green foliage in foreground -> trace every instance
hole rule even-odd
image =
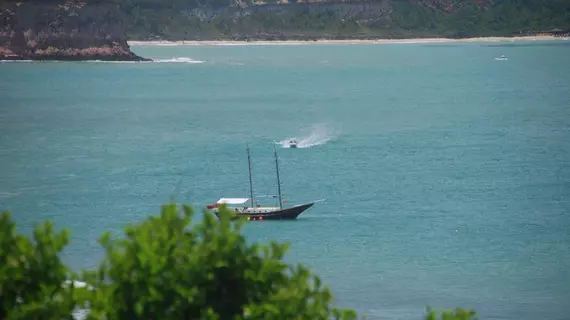
[[[274,242],[267,244],[248,244],[241,232],[244,221],[230,222],[229,211],[222,210],[219,221],[212,213],[205,211],[202,223],[191,223],[193,213],[190,207],[183,205],[181,213],[175,203],[162,206],[161,215],[151,217],[136,225],[128,226],[122,239],[114,239],[107,233],[99,240],[107,253],[97,270],[83,271],[81,276],[72,274],[58,257],[69,240],[69,231],[55,233],[49,221],[36,228],[32,240],[15,232],[15,224],[7,212],[0,218],[0,319],[72,319],[72,312],[78,308],[89,308],[87,319],[305,319],[357,319],[355,311],[333,308],[331,291],[303,265],[292,266],[282,261],[288,245]],[[442,319],[468,320],[474,318],[474,312],[459,309],[441,314]],[[72,285],[61,285],[69,278],[82,281],[96,289],[76,288]],[[440,315],[429,309],[425,320],[437,319]]]
[[[424,320],[435,320],[439,319],[444,320],[476,320],[476,312],[473,310],[467,310],[460,308],[458,308],[452,311],[445,311],[439,312],[432,310],[428,307],[428,314]]]
[[[47,222],[35,229],[33,236],[33,241],[15,232],[15,224],[5,212],[0,219],[0,319],[72,319],[71,313],[75,305],[72,289],[62,288],[62,283],[67,279],[68,269],[60,260],[58,255],[68,243],[69,233],[65,231],[55,234],[51,223]]]

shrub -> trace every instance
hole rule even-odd
[[[33,234],[33,241],[15,232],[15,225],[8,213],[3,213],[0,220],[0,319],[72,319],[72,311],[75,307],[74,288],[61,286],[70,273],[68,269],[60,260],[58,255],[67,244],[69,239],[68,231],[54,233],[52,224],[47,222],[36,228]]]
[[[248,244],[241,232],[244,220],[231,221],[230,213],[225,207],[221,207],[219,220],[212,212],[204,211],[202,223],[192,223],[193,211],[189,206],[182,206],[182,213],[176,203],[162,206],[160,215],[150,217],[140,223],[126,227],[124,239],[113,239],[108,232],[99,240],[107,253],[98,268],[75,275],[58,258],[70,238],[67,230],[54,234],[52,223],[47,222],[35,229],[33,241],[15,232],[15,225],[7,213],[3,214],[0,223],[0,319],[72,319],[73,311],[79,307],[87,309],[85,319],[125,320],[134,319],[328,319],[357,319],[355,311],[339,309],[333,306],[331,291],[303,265],[289,265],[282,261],[288,246],[274,242],[266,244]],[[454,312],[442,313],[443,319],[468,320],[474,313],[459,309]],[[84,281],[95,290],[62,285],[69,278]],[[427,320],[436,319],[437,313],[428,309]]]

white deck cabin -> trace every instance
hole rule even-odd
[[[212,210],[217,211],[218,209],[218,205],[222,204],[226,204],[229,209],[234,211],[238,213],[255,214],[267,213],[277,211],[282,209],[278,207],[261,207],[263,206],[249,207],[246,203],[251,199],[247,198],[220,198],[213,207]],[[243,206],[236,206],[241,205]]]

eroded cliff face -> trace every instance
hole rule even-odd
[[[5,60],[113,60],[139,61],[146,60],[134,54],[129,48],[123,26],[122,17],[117,5],[109,3],[88,3],[73,1],[61,2],[29,1],[27,2],[1,2],[0,7],[0,59]]]

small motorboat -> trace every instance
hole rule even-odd
[[[290,140],[289,143],[289,148],[297,148],[298,146],[298,144],[296,140]]]
[[[500,56],[502,57],[496,58],[495,59],[495,60],[504,61],[508,60],[505,55]]]

